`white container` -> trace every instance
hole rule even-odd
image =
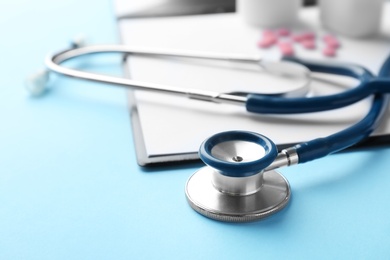
[[[320,5],[320,13],[321,21],[325,29],[350,37],[362,38],[374,35],[379,32],[382,15],[383,4],[384,0],[320,0],[319,7]]]
[[[302,0],[237,0],[237,11],[239,15],[243,17],[246,22],[254,26],[265,28],[285,27],[283,26],[289,27],[298,21],[298,13],[302,5]]]

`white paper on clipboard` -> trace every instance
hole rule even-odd
[[[140,91],[130,93],[132,120],[139,165],[145,165],[194,160],[198,158],[197,151],[201,142],[215,133],[230,130],[246,130],[261,133],[269,137],[279,146],[305,141],[337,132],[349,126],[360,119],[367,113],[370,103],[368,99],[349,107],[326,112],[283,116],[254,115],[246,112],[244,107],[216,104],[160,94]],[[228,53],[260,54],[262,51],[257,48],[256,43],[260,36],[260,30],[245,25],[237,14],[216,14],[181,17],[171,17],[122,20],[118,21],[123,44],[135,46]],[[189,88],[193,88],[224,92],[237,91],[251,91],[260,92],[262,87],[270,87],[269,77],[256,72],[253,68],[234,66],[224,63],[215,64],[202,61],[181,60],[179,59],[131,56],[125,65],[129,77],[136,80]],[[378,71],[381,64],[390,51],[390,22],[386,14],[383,28],[388,29],[374,39],[364,40],[340,39],[343,45],[334,61],[344,61],[362,64],[374,72]],[[356,83],[350,80],[314,75],[326,81],[313,80],[313,95],[320,95],[337,92]],[[317,8],[306,8],[301,14],[303,28],[317,31],[319,36],[323,33],[319,27]],[[295,44],[296,55],[304,58],[325,59],[320,52],[321,43],[318,39],[318,50],[308,51]],[[390,131],[390,123],[385,121],[375,135],[386,136]],[[272,57],[277,51],[276,47],[263,52],[267,56]],[[390,14],[389,5],[385,12]],[[338,84],[328,84],[333,81]]]

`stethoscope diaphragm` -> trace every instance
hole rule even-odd
[[[205,141],[200,148],[200,157],[208,166],[202,168],[190,177],[186,185],[186,197],[191,207],[200,214],[213,219],[231,222],[245,222],[257,220],[268,216],[280,210],[286,206],[291,196],[290,187],[286,179],[280,174],[274,170],[264,171],[275,159],[278,153],[275,145],[266,137],[256,133],[240,131],[229,131],[214,135]]]

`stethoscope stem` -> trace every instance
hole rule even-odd
[[[283,167],[295,165],[299,163],[299,156],[297,152],[295,147],[289,147],[291,148],[282,149],[284,150],[280,151],[275,159],[268,167],[263,170],[265,171],[269,171]]]

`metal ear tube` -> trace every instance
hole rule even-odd
[[[214,135],[205,141],[201,146],[199,153],[200,157],[208,166],[202,168],[190,177],[186,185],[186,194],[187,200],[193,209],[204,216],[217,220],[231,222],[248,222],[264,218],[280,210],[286,206],[291,196],[290,186],[286,179],[273,169],[298,163],[298,158],[293,149],[285,150],[278,154],[275,144],[265,136],[251,132],[241,131],[229,131]]]

